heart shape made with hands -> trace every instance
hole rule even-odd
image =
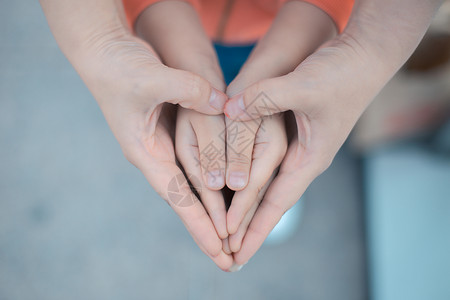
[[[253,95],[251,100],[237,110],[231,105],[224,106],[226,114],[207,115],[179,100],[180,106],[176,108],[176,126],[173,139],[176,158],[183,171],[173,174],[166,191],[160,191],[178,214],[184,213],[183,221],[202,250],[223,270],[233,270],[247,262],[256,251],[287,208],[285,201],[263,200],[266,193],[270,192],[271,182],[280,181],[276,172],[288,153],[288,145],[298,145],[295,133],[289,142],[286,122],[296,129],[296,116],[279,108],[271,94],[265,92],[264,85],[259,85],[259,93]],[[336,34],[335,25],[323,11],[307,4],[294,1],[286,3],[279,12],[270,32],[260,40],[235,79],[226,87],[216,54],[193,9],[184,3],[167,1],[151,7],[143,12],[136,24],[136,32],[152,46],[163,62],[169,67],[190,72],[209,82],[213,90],[224,92],[232,99],[250,87],[268,78],[275,78],[291,72],[313,51],[325,41]],[[193,219],[201,214],[202,218],[208,217],[210,221],[203,220],[204,228],[194,225]],[[265,111],[259,115],[237,116],[236,111]],[[191,81],[192,90],[197,90],[201,79]],[[196,214],[185,212],[196,206]],[[279,43],[283,43],[283,52],[278,51]],[[292,188],[284,186],[285,192],[290,192]],[[296,185],[289,178],[288,184]],[[160,18],[169,14],[171,18]],[[162,36],[160,32],[171,32]],[[210,232],[212,224],[215,232]],[[190,40],[183,37],[189,36]]]
[[[337,37],[337,27],[332,17],[320,8],[303,1],[287,1],[281,7],[266,34],[260,39],[236,78],[226,87],[214,49],[193,6],[181,1],[163,1],[148,7],[140,14],[134,25],[138,38],[124,24],[118,1],[65,1],[47,0],[41,2],[55,38],[94,96],[127,159],[141,171],[158,194],[170,204],[201,249],[222,269],[228,271],[237,270],[252,257],[284,213],[295,204],[312,181],[329,166],[359,117],[370,102],[407,59],[420,41],[441,1],[359,1],[353,10],[348,6],[349,12],[353,14],[344,30]]]

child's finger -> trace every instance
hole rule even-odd
[[[249,181],[251,165],[253,153],[253,148],[256,134],[257,134],[261,120],[251,120],[247,122],[241,122],[230,120],[226,117],[226,127],[227,155],[226,181],[227,185],[231,190],[238,191],[244,189],[247,185]]]
[[[197,113],[180,108],[178,115],[176,133],[176,151],[177,157],[188,174],[192,174],[197,180],[200,186],[197,190],[201,200],[209,215],[220,238],[223,239],[229,235],[226,228],[226,211],[225,202],[222,193],[219,191],[209,189],[203,182],[202,177],[201,156],[199,152],[199,147],[197,143],[197,137],[189,120],[189,116]],[[223,170],[225,167],[223,161]]]
[[[197,140],[199,156],[199,165],[201,170],[201,174],[205,184],[209,188],[213,190],[219,190],[223,188],[225,184],[225,169],[226,165],[225,140],[225,122],[223,116],[211,116],[203,115],[192,112],[191,115],[190,121]]]

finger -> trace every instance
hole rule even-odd
[[[229,239],[228,237],[222,240],[223,244],[223,249],[224,253],[228,254],[232,254],[232,250],[231,252],[229,244]]]
[[[178,189],[175,193],[168,191],[165,197],[170,205],[179,216],[184,224],[193,237],[194,241],[198,244],[201,250],[206,254],[215,262],[217,266],[226,271],[232,266],[233,260],[231,256],[223,252],[221,239],[218,236],[215,227],[212,222],[210,217],[205,210],[205,208],[183,181],[184,176],[179,169],[174,168],[171,172],[167,167],[163,170],[168,173],[181,172],[176,177],[177,184]],[[172,182],[169,182],[169,189],[175,182],[172,177]]]
[[[247,122],[238,122],[226,118],[226,132],[227,150],[226,181],[227,185],[231,190],[238,191],[243,189],[247,186],[250,174],[253,149],[255,138],[261,123],[258,119],[258,121],[251,120]]]
[[[260,201],[262,200],[263,194],[261,196],[257,195],[257,201],[255,201],[250,209],[247,213],[237,229],[234,233],[229,235],[228,240],[228,246],[229,250],[231,253],[236,252],[234,253],[239,252],[240,249],[242,244],[242,241],[247,231],[248,227],[256,212],[259,206]]]
[[[275,177],[278,170],[274,170],[274,171],[270,177],[266,182],[262,188],[257,192],[250,208],[246,213],[239,226],[235,232],[228,237],[229,243],[229,247],[232,252],[237,252],[241,249],[242,241],[247,231],[248,227],[256,212],[259,206],[259,205],[263,198],[265,193]]]
[[[164,191],[159,190],[160,195],[164,198],[178,215],[201,249],[209,256],[210,256],[219,267],[226,270],[232,265],[227,265],[227,261],[222,250],[222,242],[216,232],[215,227],[210,218],[203,205],[193,193],[189,187],[189,185],[180,169],[173,164],[169,163],[163,163],[159,168],[154,166],[150,169],[146,167],[140,169],[154,186],[165,186],[168,188]],[[230,256],[229,264],[233,264]]]
[[[252,163],[249,182],[246,188],[236,193],[233,198],[231,205],[227,213],[227,227],[229,235],[235,233],[245,216],[252,206],[254,202],[258,201],[259,194],[264,188],[276,169],[277,169],[286,154],[287,146],[287,139],[284,126],[284,117],[280,114],[272,117],[263,119],[257,134],[253,151]]]
[[[130,160],[143,174],[156,191],[172,208],[178,215],[202,251],[213,259],[213,260],[222,270],[228,270],[233,263],[232,257],[225,254],[222,250],[222,242],[217,234],[214,226],[204,207],[191,190],[185,177],[179,168],[171,161],[162,162],[155,159],[148,154],[147,145],[141,145],[142,147],[135,146],[131,155],[128,151],[128,156],[132,156]]]
[[[317,176],[317,168],[311,164],[307,164],[302,168],[294,172],[287,172],[283,171],[288,164],[292,162],[288,159],[283,162],[280,172],[269,187],[264,197],[249,226],[242,243],[241,249],[233,255],[236,263],[242,265],[248,261],[260,247],[271,231],[279,221],[285,212],[295,204],[315,177]],[[291,146],[287,154],[292,157],[290,151],[298,151]]]
[[[142,12],[135,25],[137,33],[153,47],[165,64],[173,69],[165,68],[156,81],[152,88],[158,90],[161,97],[159,101],[177,103],[186,108],[190,108],[206,114],[216,115],[222,113],[224,104],[227,99],[223,93],[219,92],[224,90],[223,77],[218,63],[217,56],[196,12],[192,5],[178,1],[168,1],[161,5],[152,5]],[[177,71],[184,70],[190,72]],[[215,88],[211,87],[210,82]]]
[[[224,112],[231,120],[246,121],[271,115],[289,110],[294,110],[300,106],[307,110],[309,106],[305,106],[309,101],[308,89],[303,89],[301,84],[308,84],[298,79],[297,73],[292,72],[284,76],[261,80],[250,86],[240,93],[229,99],[225,105]]]
[[[196,177],[199,181],[203,182],[202,177],[203,177],[201,165],[206,163],[201,161],[201,156],[199,152],[199,144],[197,144],[197,138],[188,118],[188,112],[180,109],[177,121],[176,136],[176,151],[177,157],[186,171]],[[226,238],[228,235],[226,228],[226,211],[225,202],[222,193],[217,190],[212,190],[204,185],[197,190],[199,194],[203,204],[211,218],[218,236],[222,239]],[[222,161],[222,173],[224,173],[225,163]],[[220,159],[215,156],[216,161]]]
[[[295,80],[285,86],[282,81],[287,79],[284,75],[289,74],[307,57],[326,41],[336,35],[335,27],[331,18],[320,9],[313,5],[299,1],[291,1],[284,4],[279,11],[269,30],[257,44],[236,78],[227,89],[227,94],[234,97],[226,103],[225,113],[232,119],[246,120],[292,109],[292,104],[304,100],[306,96],[300,85],[303,81]],[[268,78],[276,78],[273,80],[264,80]],[[283,80],[276,79],[280,75]],[[302,78],[307,82],[309,78]],[[250,86],[249,90],[242,91]],[[287,77],[292,79],[292,75]]]
[[[205,185],[210,189],[215,190],[219,190],[223,188],[225,184],[226,154],[225,151],[225,122],[223,116],[208,116],[192,113],[191,114],[190,123],[197,139],[199,156],[199,164]]]
[[[174,104],[178,104],[183,107],[188,109],[192,109],[205,114],[212,115],[217,115],[223,113],[223,108],[228,98],[224,93],[212,87],[208,81],[202,77],[191,72],[169,68],[161,65],[158,73],[158,77],[148,84],[149,94],[155,95],[158,99],[158,103],[166,102]]]
[[[203,250],[202,250],[216,265],[224,271],[229,273],[232,269],[233,265],[235,265],[234,262],[232,255],[228,253],[226,253],[222,250],[218,256],[213,257]]]

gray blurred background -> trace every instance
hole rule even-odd
[[[302,213],[300,223],[292,238],[280,245],[265,245],[239,273],[221,272],[197,247],[174,212],[155,193],[137,169],[127,162],[106,123],[94,99],[56,45],[37,1],[2,1],[0,14],[0,300],[107,299],[305,299],[362,300],[372,295],[372,299],[421,299],[401,297],[407,295],[423,295],[413,291],[416,282],[422,282],[422,286],[434,290],[434,299],[450,299],[449,282],[450,254],[450,160],[440,152],[431,152],[420,142],[375,148],[359,136],[367,137],[367,128],[376,128],[367,116],[355,135],[355,146],[345,145],[330,168],[311,185],[301,203]],[[404,265],[409,274],[424,271],[428,279],[412,276],[405,282]],[[408,224],[418,221],[421,230],[415,231]],[[418,249],[411,257],[403,250],[412,248]],[[370,241],[370,251],[366,251],[366,240]],[[439,249],[439,253],[430,253],[430,249]],[[425,244],[420,242],[422,237],[428,237]],[[427,217],[438,224],[426,222]]]

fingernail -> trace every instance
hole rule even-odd
[[[217,110],[218,111],[222,112],[224,108],[225,103],[227,100],[227,99],[224,94],[218,92],[216,89],[212,88],[211,89],[211,93],[209,101],[210,106]]]
[[[244,111],[245,113],[245,107],[243,98],[242,94],[238,96],[231,99],[226,102],[224,110],[226,115],[231,119],[235,119],[240,116]]]
[[[233,264],[229,269],[228,271],[231,272],[236,272],[241,270],[243,266],[244,265],[239,265],[235,263],[233,263]]]
[[[207,184],[209,188],[218,189],[222,188],[223,187],[225,183],[224,181],[224,177],[223,172],[219,169],[217,170],[212,170],[207,172]]]
[[[233,171],[235,172],[231,172],[229,176],[229,184],[231,189],[240,189],[244,188],[247,184],[247,175],[245,172]]]

